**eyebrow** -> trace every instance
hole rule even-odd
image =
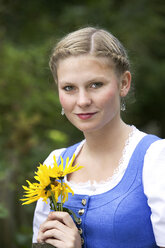
[[[97,77],[91,78],[91,79],[85,82],[85,83],[89,84],[88,83],[99,81],[107,81],[107,79],[103,76],[99,76]],[[75,82],[65,81],[59,81],[60,84],[64,85],[75,84]]]

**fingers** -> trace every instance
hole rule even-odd
[[[57,248],[64,248],[65,247],[63,242],[59,240],[47,239],[46,242],[47,243],[52,245]]]
[[[48,217],[46,221],[40,226],[39,232],[37,240],[40,243],[45,242],[53,245],[58,248],[69,247],[76,248],[81,247],[81,239],[77,228],[74,222],[69,214],[65,212],[51,212]]]
[[[67,226],[71,228],[76,228],[75,224],[70,215],[66,212],[60,212],[52,211],[49,215],[47,220],[57,220],[61,222]]]
[[[54,221],[49,220],[51,221],[45,221],[40,227],[38,237],[38,242],[43,242],[47,239],[50,238],[59,239],[63,239],[64,237],[63,229],[64,231],[65,229],[65,225],[57,220],[52,220]]]

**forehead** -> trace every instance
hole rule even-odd
[[[114,66],[113,62],[109,59],[105,57],[97,57],[90,55],[83,55],[79,56],[71,56],[60,61],[58,65],[57,70],[58,81],[65,81],[70,79],[74,80],[74,77],[80,76],[86,77],[94,75],[97,76],[97,75],[108,76],[109,73],[114,71]]]
[[[81,64],[85,62],[85,64],[92,64],[92,63],[99,66],[99,67],[103,67],[107,66],[107,67],[111,66],[110,67],[114,66],[114,65],[113,61],[109,58],[101,56],[95,56],[88,54],[84,54],[86,55],[70,56],[69,57],[62,59],[60,59],[58,63],[57,69],[62,66],[70,64],[74,65],[78,63],[82,63]]]

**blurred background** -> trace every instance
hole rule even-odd
[[[134,87],[134,96],[127,100],[127,109],[123,116],[125,121],[136,126],[144,131],[165,137],[165,83],[164,79],[165,69],[165,0],[159,0],[91,0],[30,0],[26,1],[18,0],[0,0],[0,248],[27,248],[31,247],[33,212],[36,204],[22,206],[19,200],[23,195],[22,184],[26,184],[25,179],[31,180],[38,164],[44,160],[52,150],[70,145],[82,139],[82,134],[78,131],[60,114],[61,110],[58,99],[58,95],[48,64],[50,53],[56,41],[67,33],[82,27],[90,25],[104,28],[113,33],[126,47],[131,61]]]

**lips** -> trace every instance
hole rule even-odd
[[[85,120],[89,119],[95,115],[97,113],[95,112],[93,113],[81,113],[76,115],[80,118],[80,119]]]

